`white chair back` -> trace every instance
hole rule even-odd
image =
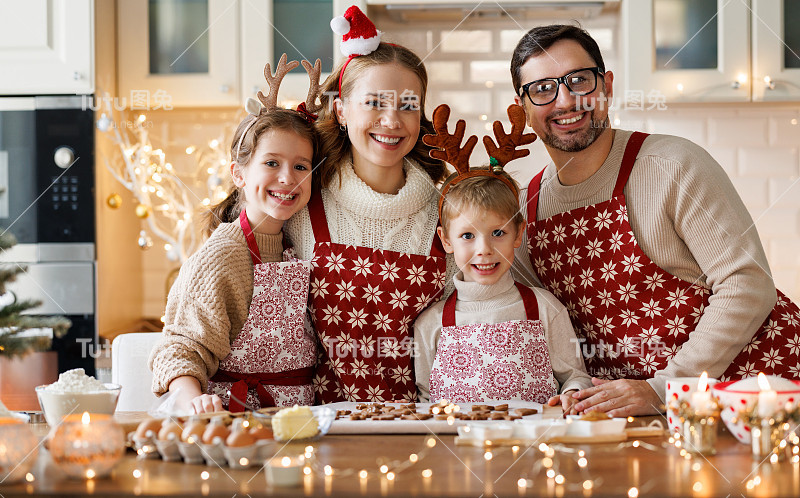
[[[148,358],[151,350],[161,335],[160,331],[152,333],[128,333],[117,336],[112,343],[112,382],[122,386],[116,410],[121,411],[148,411],[158,398],[151,391],[152,373],[148,367]]]

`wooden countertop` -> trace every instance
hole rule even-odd
[[[310,496],[422,495],[437,496],[615,495],[628,497],[631,488],[637,488],[639,496],[653,495],[672,496],[742,495],[773,496],[800,495],[800,464],[785,461],[774,464],[754,460],[749,447],[739,443],[723,428],[715,456],[686,458],[664,437],[643,438],[637,448],[633,442],[554,446],[553,466],[565,480],[562,485],[546,477],[545,456],[538,447],[494,448],[489,460],[485,449],[455,445],[454,436],[436,436],[436,445],[415,464],[397,473],[392,481],[379,474],[380,459],[406,461],[411,453],[421,453],[429,436],[420,435],[372,436],[356,435],[328,435],[313,443],[315,450],[314,471],[299,488],[273,488],[268,485],[262,468],[238,470],[155,460],[139,460],[129,451],[109,478],[90,481],[70,480],[53,464],[47,451],[42,449],[33,471],[35,482],[0,486],[0,495],[5,497],[30,494],[116,496],[236,496],[277,495]],[[628,425],[646,425],[655,417],[643,417]],[[362,468],[371,472],[369,479],[360,479],[358,473]],[[332,466],[335,474],[326,477],[322,469],[326,465]],[[303,452],[303,446],[284,447],[282,451]],[[585,467],[579,465],[578,451],[584,451]],[[421,476],[424,469],[432,470],[432,477]],[[519,479],[527,479],[527,486],[520,487]],[[587,481],[592,482],[590,491],[583,488]]]

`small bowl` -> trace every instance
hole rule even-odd
[[[749,428],[741,420],[734,423],[732,419],[743,409],[751,410],[758,399],[759,391],[731,390],[730,386],[739,381],[729,381],[716,384],[712,388],[712,395],[718,398],[723,408],[720,415],[730,433],[743,444],[751,444],[751,436]],[[800,381],[793,380],[789,381],[797,385],[797,389],[789,390],[777,390],[777,402],[779,407],[783,407],[787,403],[797,403],[800,399]]]
[[[529,420],[514,420],[514,428],[513,437],[523,439],[548,441],[547,440],[565,435],[567,429],[567,425],[565,419],[551,419]]]
[[[514,431],[513,424],[506,422],[484,421],[477,421],[473,422],[469,422],[457,428],[459,436],[469,438],[486,441],[486,440],[507,439],[511,437]]]
[[[41,407],[48,425],[52,428],[56,426],[69,414],[80,414],[84,412],[113,415],[115,410],[121,389],[120,385],[116,384],[104,383],[105,389],[88,392],[66,392],[54,390],[47,390],[47,385],[37,386],[35,390]]]
[[[275,441],[284,442],[290,441],[293,442],[307,442],[317,440],[328,432],[332,424],[336,417],[336,411],[326,406],[310,406],[312,414],[318,425],[318,431],[313,437],[299,439],[291,438],[287,440],[281,439],[279,431],[275,431]],[[254,418],[274,428],[273,421],[275,414],[271,413],[266,414],[258,412],[253,412]],[[290,422],[293,417],[282,417]]]
[[[624,433],[627,422],[627,418],[614,418],[603,420],[581,420],[579,416],[568,416],[566,423],[566,435],[578,437],[592,437],[621,434]]]

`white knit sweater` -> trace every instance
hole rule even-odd
[[[439,192],[429,175],[414,162],[406,159],[404,168],[406,183],[396,195],[376,192],[356,175],[351,162],[343,164],[341,189],[337,178],[327,187],[322,189],[322,197],[332,242],[410,254],[429,255],[438,222],[438,212],[437,205]],[[284,225],[284,231],[301,259],[312,259],[315,242],[308,207],[304,207]],[[457,269],[452,256],[447,256],[447,282],[450,282]],[[452,292],[452,283],[445,288],[445,296]]]

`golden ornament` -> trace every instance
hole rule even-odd
[[[150,212],[149,207],[143,204],[138,204],[135,209],[135,213],[137,217],[143,219],[147,218],[150,214]]]
[[[109,207],[113,209],[118,209],[122,204],[122,199],[120,195],[116,193],[112,193],[112,194],[108,196],[106,202]]]

